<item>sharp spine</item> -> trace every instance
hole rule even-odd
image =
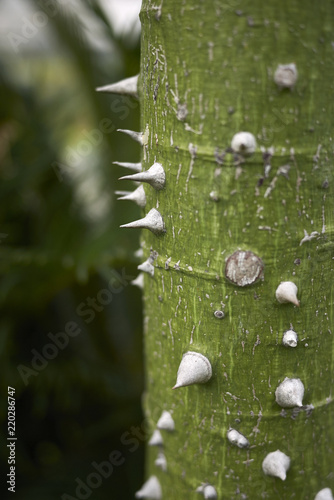
[[[161,452],[159,452],[157,457],[154,463],[155,465],[156,466],[160,468],[163,472],[167,472],[167,461],[165,455]]]
[[[151,230],[155,234],[162,234],[166,232],[164,222],[160,212],[153,208],[148,213],[144,218],[134,221],[130,223],[121,225],[120,227],[135,228],[145,228]]]
[[[146,260],[146,261],[139,265],[137,267],[138,270],[145,272],[149,274],[153,277],[154,275],[154,267],[152,264],[152,259],[150,258]]]
[[[145,182],[151,185],[154,189],[159,190],[163,189],[165,185],[165,171],[160,163],[154,163],[148,170],[138,173],[121,177],[119,180],[130,180],[134,181]]]
[[[142,185],[139,186],[139,187],[132,192],[125,191],[125,192],[121,191],[117,191],[114,193],[122,195],[120,196],[122,197],[118,198],[118,201],[123,200],[127,200],[135,202],[135,203],[143,209],[146,205],[146,198],[144,189]]]
[[[163,439],[161,434],[159,430],[157,429],[155,429],[148,443],[149,446],[163,446]]]
[[[137,258],[142,258],[144,253],[143,248],[140,247],[139,249],[134,252],[134,256]]]
[[[139,491],[136,492],[135,497],[136,499],[145,498],[153,500],[161,500],[162,498],[162,492],[160,484],[156,476],[151,476],[144,484]]]
[[[144,287],[144,273],[140,273],[135,279],[130,282],[132,286],[133,285],[136,286],[141,289],[145,288]]]
[[[160,418],[157,423],[157,428],[161,430],[166,430],[171,432],[175,430],[175,424],[171,414],[168,411],[164,410]]]
[[[117,129],[118,132],[120,132],[124,133],[128,135],[134,140],[138,142],[142,145],[143,145],[143,134],[142,132],[138,132],[126,129]]]
[[[120,162],[114,161],[113,164],[132,170],[136,172],[141,172],[142,170],[142,166],[141,162],[137,163],[124,162]]]
[[[134,97],[138,99],[138,90],[137,92],[138,85],[138,81],[139,75],[131,77],[121,80],[117,82],[96,88],[97,93],[98,92],[111,93],[124,95],[128,95]]]

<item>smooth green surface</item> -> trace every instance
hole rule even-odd
[[[145,170],[158,160],[166,170],[166,188],[158,193],[149,186],[145,188],[148,201],[146,211],[155,206],[164,218],[167,233],[159,238],[148,231],[143,233],[144,257],[148,257],[151,249],[158,252],[154,277],[145,276],[145,349],[147,372],[145,407],[153,428],[163,409],[172,411],[176,426],[174,434],[163,434],[169,472],[164,473],[155,467],[156,449],[148,451],[147,475],[157,474],[162,485],[163,498],[196,499],[195,489],[204,481],[216,486],[219,499],[260,498],[280,499],[295,498],[312,499],[321,488],[334,486],[334,428],[332,388],[334,378],[333,315],[333,142],[333,55],[332,38],[334,15],[332,2],[251,2],[243,1],[229,5],[213,1],[164,1],[160,12],[152,1],[144,0],[141,13],[142,31],[141,87],[142,129],[149,133],[143,154]],[[255,252],[265,263],[264,280],[243,289],[232,284],[224,277],[225,259],[239,248]],[[189,349],[207,355],[212,364],[214,376],[207,384],[172,390],[181,358]],[[301,378],[305,387],[304,405],[314,405],[314,411],[282,410],[275,402],[275,389],[285,377]],[[235,166],[232,154],[226,153],[223,165],[219,157],[229,145],[234,134],[243,130],[252,132],[258,140],[257,152],[240,167]],[[278,448],[292,458],[286,481],[264,475],[261,466],[264,456]],[[272,79],[277,64],[297,64],[299,76],[294,90],[279,90]],[[288,280],[296,282],[301,308],[276,302],[275,291],[279,283]],[[250,441],[250,450],[240,450],[227,442],[226,433],[230,426],[242,432]],[[295,349],[282,346],[282,333],[290,327],[298,333],[299,343]],[[264,164],[260,147],[275,147],[268,178],[264,178]],[[300,245],[305,231],[319,233],[315,238]],[[288,178],[277,174],[278,167],[289,164]],[[226,317],[220,321],[213,314],[216,309],[223,309]],[[217,203],[209,197],[213,190],[219,196]],[[170,258],[169,269],[165,269],[165,261]]]

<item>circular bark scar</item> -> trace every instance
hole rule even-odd
[[[264,265],[262,260],[251,251],[242,251],[238,250],[231,255],[226,261],[225,276],[234,284],[241,287],[253,284],[261,278],[263,277],[263,273]]]

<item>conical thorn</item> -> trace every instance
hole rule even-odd
[[[119,180],[130,180],[134,181],[145,182],[151,185],[154,189],[159,190],[163,189],[165,185],[165,171],[160,163],[154,163],[148,170],[138,173],[121,177]]]
[[[148,499],[157,500],[161,500],[162,498],[162,492],[160,484],[156,476],[151,476],[143,485],[140,490],[135,493],[135,498],[140,499],[144,498]]]
[[[142,145],[143,145],[143,134],[142,132],[138,132],[126,129],[117,129],[118,132],[120,132],[124,133],[128,135],[134,140],[138,142]]]
[[[134,201],[134,202],[143,209],[146,205],[146,198],[144,189],[142,185],[140,185],[137,189],[132,192],[122,192],[116,191],[116,195],[118,193],[122,193],[120,198],[117,199],[119,200],[127,200]]]
[[[117,82],[96,88],[97,93],[98,92],[111,93],[124,95],[128,95],[133,97],[138,98],[138,90],[137,92],[139,74],[135,76],[131,77],[121,80]]]
[[[149,258],[141,264],[137,266],[137,269],[141,271],[145,272],[149,274],[153,277],[154,275],[154,265],[153,267],[151,258]]]
[[[132,286],[133,285],[136,286],[141,289],[145,288],[144,287],[144,273],[140,273],[135,279],[130,282]]]
[[[166,232],[163,219],[159,211],[155,209],[151,209],[145,217],[127,224],[122,225],[119,227],[138,228],[145,228],[151,230],[155,234],[161,234]]]
[[[161,434],[159,430],[157,429],[155,429],[148,443],[149,446],[163,446],[163,439]]]
[[[123,162],[119,162],[115,161],[112,163],[128,169],[132,170],[136,172],[141,172],[142,170],[142,166],[141,162],[137,163]]]
[[[212,369],[210,361],[206,357],[200,353],[191,351],[189,351],[183,355],[177,374],[177,379],[176,383],[172,389],[175,389],[195,384],[204,383],[210,379],[212,375]]]

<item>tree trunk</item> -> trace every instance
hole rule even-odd
[[[154,268],[154,276],[146,272],[144,287],[146,386],[144,405],[153,432],[163,410],[170,412],[175,424],[175,431],[161,430],[163,447],[150,446],[147,455],[147,476],[158,476],[164,499],[197,499],[199,486],[205,498],[216,498],[203,484],[213,485],[219,499],[313,499],[319,490],[334,487],[334,421],[332,387],[334,381],[333,306],[333,115],[332,110],[334,72],[333,55],[334,3],[264,1],[164,0],[159,8],[153,0],[144,0],[141,11],[142,39],[140,86],[143,139],[143,170],[148,170],[156,161],[162,165],[167,178],[163,190],[145,184],[146,202],[145,214],[155,207],[163,218],[165,232],[142,231],[144,256]],[[212,365],[212,377],[206,382],[173,389],[182,357],[187,351],[203,354]],[[274,295],[280,282],[293,282],[298,288],[297,299],[284,303]],[[262,461],[278,449],[286,455],[276,475]],[[297,396],[288,401],[282,381],[290,379]],[[243,130],[255,135],[257,144],[253,155],[252,135],[237,136],[231,146],[232,137]],[[154,463],[161,452],[166,458],[167,472]],[[285,330],[297,332],[297,346],[294,339],[282,341]],[[188,355],[184,360],[201,364],[207,366],[205,359]],[[236,429],[250,444],[236,433],[237,446],[229,429]]]

